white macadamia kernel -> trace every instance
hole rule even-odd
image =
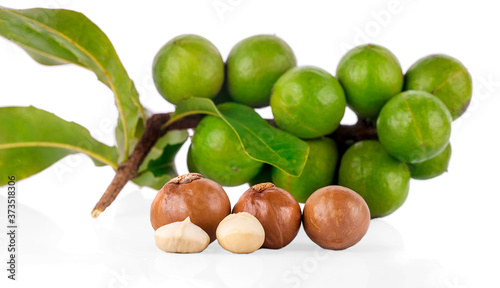
[[[158,247],[165,252],[178,253],[197,253],[202,251],[207,247],[210,242],[210,237],[204,230],[190,221],[190,217],[187,217],[183,222],[175,222],[162,226],[155,231],[155,240]]]
[[[235,253],[250,253],[259,249],[265,241],[265,235],[264,228],[257,218],[246,212],[239,212],[241,213],[231,214],[224,218],[219,224],[216,231],[217,239],[221,246],[228,251]]]

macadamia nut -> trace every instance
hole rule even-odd
[[[224,218],[219,224],[216,231],[217,239],[221,246],[228,251],[235,253],[250,253],[259,249],[265,241],[265,235],[264,228],[257,218],[246,212],[240,212],[242,213],[231,214]]]
[[[158,247],[165,252],[180,253],[197,253],[202,251],[207,247],[210,242],[210,237],[205,231],[191,222],[188,216],[183,222],[175,222],[162,226],[155,231],[155,240]]]

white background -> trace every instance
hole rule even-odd
[[[386,218],[373,220],[365,238],[357,245],[344,251],[327,251],[319,248],[301,231],[294,243],[281,250],[261,250],[249,255],[235,255],[225,251],[215,242],[203,253],[194,255],[175,255],[164,253],[155,247],[149,219],[149,207],[156,191],[128,184],[113,205],[97,219],[90,218],[90,211],[114,176],[110,167],[96,168],[88,157],[80,155],[65,158],[44,172],[18,183],[19,199],[19,282],[7,281],[4,267],[0,273],[1,287],[120,287],[287,287],[318,287],[323,284],[333,287],[499,287],[500,243],[499,135],[500,87],[498,31],[500,23],[493,1],[410,1],[406,0],[354,1],[260,1],[252,0],[146,1],[4,0],[0,5],[15,8],[43,7],[72,9],[84,13],[108,35],[139,91],[143,105],[154,112],[172,111],[173,107],[160,97],[152,83],[151,64],[158,49],[171,38],[184,33],[195,33],[212,40],[225,59],[234,44],[249,36],[262,33],[275,34],[287,41],[296,53],[299,65],[317,65],[335,75],[336,65],[347,48],[359,43],[371,42],[386,46],[399,58],[404,71],[419,58],[432,53],[445,53],[462,60],[474,78],[474,97],[469,110],[454,124],[452,138],[453,154],[448,173],[430,181],[412,181],[409,197],[401,209]],[[110,145],[114,144],[113,130],[117,116],[111,91],[96,79],[95,75],[74,65],[51,67],[40,66],[20,49],[2,38],[0,42],[0,106],[32,105],[84,126],[98,139]],[[1,234],[0,263],[6,259],[5,202],[6,188],[2,187],[0,195]],[[185,173],[186,144],[176,159],[179,173]],[[233,204],[248,186],[226,189]],[[343,122],[354,123],[354,116],[348,113]],[[217,10],[214,5],[225,7],[226,11]],[[263,115],[270,115],[269,109],[263,109]]]

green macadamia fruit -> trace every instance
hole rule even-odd
[[[192,151],[191,144],[188,150],[187,157],[187,163],[188,171],[191,173],[199,173],[199,171],[194,162],[192,155]]]
[[[153,64],[153,78],[157,89],[162,96],[168,101],[173,104],[177,104],[183,100],[193,97],[210,98],[215,97],[221,88],[224,80],[224,64],[221,55],[215,46],[209,41],[201,36],[193,35],[181,35],[174,38],[167,43],[160,49],[155,58]]]
[[[408,165],[410,169],[412,178],[417,179],[424,180],[434,178],[442,174],[447,171],[452,152],[450,143],[441,153],[434,157],[422,162],[413,164],[409,163]]]
[[[448,144],[451,132],[451,128],[452,118],[447,108],[441,100],[427,92],[423,91],[405,91],[392,98],[382,109],[378,118],[377,125],[377,129],[379,140],[388,153],[399,160],[408,163],[418,163],[429,159],[437,155],[445,149]]]
[[[340,84],[331,74],[320,68],[309,66],[293,68],[280,77],[274,86],[271,98],[271,106],[275,121],[280,128],[301,138],[309,139],[323,136],[331,133],[337,129],[345,112],[346,104],[344,92]]]
[[[192,138],[191,151],[192,160],[195,166],[201,174],[208,178],[213,180],[224,186],[235,186],[243,184],[249,181],[257,175],[264,164],[249,157],[244,150],[236,134],[228,124],[223,119],[213,116],[206,116],[198,125]]]
[[[331,138],[320,138],[322,139],[308,140],[307,142],[310,148],[308,158],[302,173],[299,177],[295,177],[288,174],[282,170],[275,167],[272,168],[272,180],[275,185],[286,190],[295,197],[298,202],[305,203],[308,198],[313,192],[322,187],[332,184],[333,179],[339,155],[338,154],[336,143]]]
[[[220,90],[217,95],[211,100],[217,105],[228,102],[233,102],[233,101],[229,94],[227,86],[227,77],[226,77],[221,89]]]
[[[344,89],[348,106],[361,118],[373,118],[377,116],[384,104],[394,96],[401,92],[403,87],[403,73],[399,62],[395,56],[387,49],[381,46],[370,44],[356,47],[349,51],[343,56],[338,65],[336,75],[339,81]]]
[[[240,103],[253,107],[261,107],[269,105],[270,98],[273,85],[283,73],[296,66],[296,59],[292,50],[284,40],[272,35],[257,35],[245,39],[236,44],[229,54],[227,61],[227,72],[228,90],[230,95],[234,101]]]
[[[349,148],[345,153],[342,158],[339,170],[339,184],[354,190],[361,195],[368,205],[372,218],[382,217],[390,214],[400,207],[405,201],[408,195],[410,179],[410,172],[408,166],[404,163],[395,159],[389,155],[378,141],[374,140],[366,140],[358,142]]]
[[[472,78],[465,66],[461,62],[454,58],[447,55],[439,54],[424,57],[419,60],[410,67],[405,76],[405,90],[421,90],[429,92],[440,99],[448,108],[454,120],[461,116],[466,110],[471,100],[472,94]]]

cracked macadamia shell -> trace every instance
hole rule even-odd
[[[313,193],[305,203],[303,217],[305,231],[312,241],[325,249],[340,250],[348,248],[359,242],[366,233],[368,229],[370,221],[370,212],[368,206],[361,196],[354,191],[345,187],[332,185],[324,187]]]
[[[301,223],[301,210],[297,201],[290,193],[283,189],[277,187],[271,183],[261,183],[253,186],[243,193],[239,200],[235,205],[233,209],[233,213],[243,212],[247,212],[256,217],[261,223],[264,228],[266,237],[262,247],[266,248],[277,249],[284,247],[290,243],[296,236],[299,230]]]
[[[189,173],[175,178],[166,183],[162,189],[157,194],[152,204],[150,217],[152,226],[155,230],[162,226],[175,222],[182,221],[189,216],[192,223],[203,229],[210,237],[211,242],[216,239],[216,230],[219,222],[231,212],[230,200],[221,185],[207,178],[203,178],[201,174],[193,173]]]

